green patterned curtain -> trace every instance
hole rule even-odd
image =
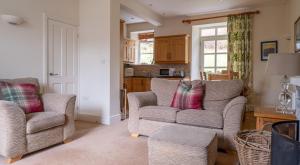
[[[245,87],[244,94],[245,96],[249,96],[252,90],[253,79],[252,62],[252,52],[251,48],[252,48],[251,44],[252,38],[251,34],[252,32],[252,19],[251,15],[245,14],[240,15],[228,16],[228,26],[229,58],[229,64],[230,68],[229,69],[235,73],[235,79],[241,79],[244,81]]]

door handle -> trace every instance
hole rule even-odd
[[[58,76],[60,74],[49,73],[50,76]]]

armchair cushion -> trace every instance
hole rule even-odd
[[[65,121],[65,115],[61,113],[53,112],[38,112],[40,113],[35,113],[27,114],[26,117],[27,122],[26,131],[27,134],[33,134],[42,131],[59,126],[60,126],[64,125]]]
[[[192,110],[186,110],[180,111],[177,113],[176,122],[181,124],[197,126],[213,128],[217,128],[219,129],[223,128],[223,116],[219,113],[217,111],[207,110],[203,110],[199,111],[191,109]]]
[[[140,114],[140,118],[145,119],[157,121],[159,121],[173,123],[176,121],[176,114],[179,110],[180,109],[170,107],[160,106],[146,106],[139,109]]]
[[[23,109],[25,113],[42,112],[43,110],[43,106],[41,100],[39,96],[39,91],[38,87],[34,84],[27,83],[19,84],[14,84],[6,82],[0,82],[0,92],[4,100],[8,101],[12,101],[16,103]]]
[[[205,87],[205,96],[203,102],[204,109],[211,110],[220,111],[218,112],[223,113],[223,111],[226,105],[234,98],[240,96],[241,93],[243,89],[243,81],[241,80],[228,80],[224,81],[204,81]]]

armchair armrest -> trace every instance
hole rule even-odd
[[[126,96],[128,96],[129,112],[129,117],[128,126],[129,132],[137,134],[138,133],[139,121],[139,111],[138,111],[140,107],[153,105],[157,105],[157,98],[155,94],[153,92],[149,91],[150,92],[140,92],[130,93]]]
[[[239,96],[230,101],[225,107],[223,114],[224,122],[224,140],[228,143],[224,143],[228,145],[227,148],[231,149],[235,149],[233,139],[239,130],[240,132],[242,117],[244,113],[244,107],[247,101],[247,100],[245,97],[241,96]]]
[[[13,102],[0,100],[0,151],[0,155],[10,158],[18,156],[23,155],[26,153],[26,117],[24,112],[17,104],[13,103]]]
[[[47,93],[49,94],[43,94],[42,97],[45,111],[55,111],[59,113],[62,113],[66,115],[66,121],[64,127],[64,140],[66,140],[72,136],[74,134],[75,130],[75,114],[74,112],[75,108],[76,96],[74,95],[65,95],[53,94]]]

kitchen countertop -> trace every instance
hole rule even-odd
[[[128,78],[130,77],[134,78],[184,78],[186,77],[176,76],[150,76],[152,77],[146,76],[129,76],[129,77],[125,77]]]

